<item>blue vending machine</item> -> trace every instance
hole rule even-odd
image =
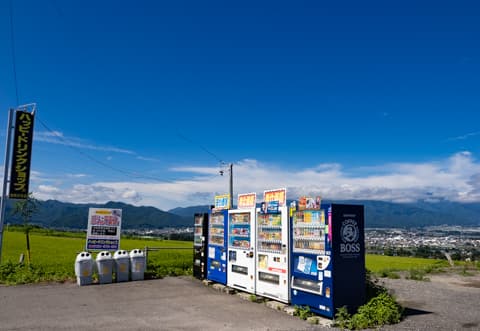
[[[213,209],[209,214],[208,237],[207,268],[207,279],[226,285],[227,281],[227,242],[228,210],[217,210]]]
[[[330,318],[334,317],[339,307],[346,306],[351,313],[365,303],[365,267],[364,222],[364,207],[360,205],[331,204],[325,205],[305,204],[301,197],[296,210],[292,210],[291,231],[292,235],[291,266],[291,304],[299,306],[308,306],[314,312]]]

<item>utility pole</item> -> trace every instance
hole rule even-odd
[[[229,168],[230,178],[229,176],[230,182],[229,188],[230,190],[230,203],[229,209],[233,209],[233,163],[231,163],[229,164]]]
[[[5,215],[6,203],[6,195],[8,179],[8,175],[10,160],[11,137],[13,114],[15,109],[10,108],[9,111],[7,126],[6,139],[5,155],[4,170],[2,193],[0,204],[0,264],[2,257],[3,235],[3,231]]]

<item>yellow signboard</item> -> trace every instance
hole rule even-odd
[[[267,203],[271,201],[277,201],[279,202],[279,206],[284,206],[286,203],[286,190],[284,187],[283,189],[279,189],[273,190],[264,191],[264,201]]]

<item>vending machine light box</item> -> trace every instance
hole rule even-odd
[[[291,263],[291,304],[302,306],[309,306],[312,311],[328,317],[333,318],[337,308],[346,306],[350,309],[355,309],[364,303],[365,297],[365,267],[364,244],[364,213],[363,206],[334,204],[308,209],[306,205],[299,201],[299,210],[293,211],[291,224],[292,240]]]

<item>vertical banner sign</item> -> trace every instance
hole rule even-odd
[[[240,194],[238,195],[238,199],[237,208],[240,209],[255,208],[256,204],[256,193],[249,193],[247,194]]]
[[[119,249],[120,245],[121,221],[122,213],[122,209],[90,208],[89,209],[86,250],[88,251],[97,250],[110,250],[114,251]]]
[[[13,150],[10,177],[10,181],[9,198],[14,199],[28,199],[31,156],[32,143],[33,137],[34,115],[28,112],[22,111],[17,111],[16,113]]]

